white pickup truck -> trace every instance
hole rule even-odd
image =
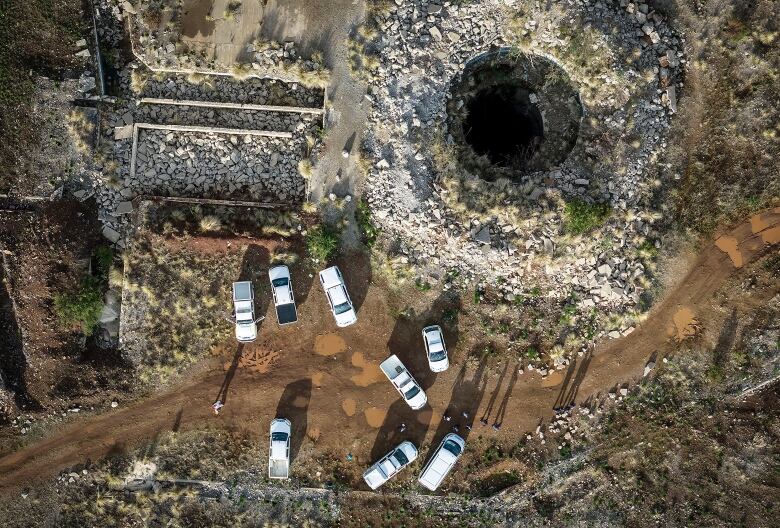
[[[297,322],[297,312],[290,277],[290,272],[288,267],[283,265],[273,267],[269,271],[269,278],[271,283],[274,303],[279,325],[291,324]]]
[[[241,342],[247,342],[254,341],[257,336],[257,329],[254,308],[254,300],[252,283],[249,281],[233,282],[233,296],[236,339]]]
[[[418,450],[410,441],[404,441],[369,468],[363,475],[364,480],[373,491],[386,482],[406,466],[415,460],[418,455]]]
[[[425,406],[427,402],[427,397],[425,393],[403,364],[396,355],[392,355],[380,364],[380,368],[410,407],[414,410],[418,410]]]
[[[435,491],[446,477],[462,454],[465,447],[465,440],[458,435],[453,433],[449,433],[444,438],[439,446],[433,455],[426,464],[418,480],[419,483],[431,491]]]
[[[269,478],[276,479],[289,479],[291,423],[288,419],[276,418],[271,422],[270,429],[269,462]]]

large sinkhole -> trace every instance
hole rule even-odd
[[[516,180],[531,171],[547,170],[562,163],[576,144],[582,115],[582,109],[578,94],[565,71],[552,60],[539,56],[514,53],[504,49],[481,55],[468,63],[462,74],[453,81],[451,88],[452,96],[448,105],[449,127],[453,139],[459,146],[459,158],[468,169],[488,181],[504,176]]]

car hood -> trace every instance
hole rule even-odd
[[[340,314],[335,314],[335,318],[337,325],[341,327],[350,325],[356,321],[356,315],[353,308],[347,311]]]
[[[235,331],[236,338],[240,341],[247,341],[254,340],[257,335],[257,328],[255,323],[250,321],[251,322],[240,322],[236,324]]]
[[[427,402],[427,397],[424,391],[420,389],[420,392],[407,401],[410,407],[415,410],[422,408]]]

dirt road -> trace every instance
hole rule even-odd
[[[705,248],[676,286],[669,286],[667,294],[638,329],[626,337],[601,343],[590,357],[583,358],[568,371],[543,380],[536,374],[517,375],[515,365],[466,362],[467,349],[451,331],[447,337],[454,362],[448,371],[435,376],[428,371],[420,346],[419,328],[441,315],[437,303],[427,312],[410,319],[393,319],[389,313],[385,292],[371,284],[370,267],[353,259],[339,264],[351,270],[362,270],[363,276],[347,275],[355,286],[354,298],[360,319],[354,327],[336,330],[316,280],[309,282],[303,295],[299,295],[301,324],[280,329],[269,312],[257,342],[238,349],[231,344],[230,357],[214,358],[214,368],[183,386],[111,412],[74,423],[52,432],[50,437],[0,459],[0,488],[30,485],[34,480],[48,478],[63,468],[130,447],[169,430],[196,429],[208,424],[233,429],[247,429],[260,440],[274,416],[287,416],[294,424],[295,457],[313,457],[330,452],[352,453],[360,465],[384,453],[402,437],[418,444],[437,440],[457,423],[474,422],[474,433],[515,439],[552,415],[552,407],[582,400],[639,377],[652,356],[663,356],[682,323],[703,326],[717,322],[716,303],[728,303],[713,295],[735,271],[774,249],[780,241],[780,207],[752,218]],[[395,394],[376,368],[389,352],[398,354],[428,391],[430,408],[414,413]],[[211,414],[211,404],[220,393],[227,404],[219,416]],[[488,424],[501,423],[500,431],[480,424],[483,416]],[[452,417],[451,423],[441,419],[445,412]],[[406,423],[407,431],[399,433],[399,424]],[[487,376],[491,369],[499,374]]]

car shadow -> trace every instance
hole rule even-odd
[[[441,326],[451,365],[453,361],[453,356],[459,342],[458,317],[462,303],[459,294],[444,292],[434,301],[429,309],[420,314],[406,314],[398,317],[388,342],[388,348],[391,354],[397,355],[425,391],[433,385],[437,377],[436,373],[431,372],[426,355],[422,331],[424,327],[437,324]]]
[[[419,450],[428,430],[432,413],[429,407],[416,411],[411,409],[405,401],[398,398],[389,408],[383,423],[378,432],[371,450],[371,463],[375,462],[403,441],[411,441]]]
[[[249,244],[244,252],[240,272],[236,281],[251,281],[253,286],[255,301],[255,318],[266,315],[270,305],[272,295],[268,278],[267,272],[270,265],[270,252],[265,248],[256,244]],[[262,323],[262,321],[258,323],[258,330]]]
[[[334,264],[338,266],[342,273],[351,300],[358,317],[360,318],[359,311],[365,300],[367,293],[372,281],[372,271],[370,259],[370,255],[368,251],[352,251],[347,253],[339,255],[335,260]]]
[[[287,385],[284,390],[279,401],[276,411],[275,418],[285,418],[291,421],[291,434],[290,463],[294,461],[305,438],[308,426],[308,410],[311,399],[312,387],[312,382],[310,378],[303,378]]]
[[[454,431],[466,441],[472,432],[477,413],[487,388],[488,377],[486,372],[488,361],[483,357],[476,366],[472,374],[468,377],[469,363],[464,363],[459,372],[452,389],[450,400],[443,415],[451,419],[442,418],[432,439],[432,443],[424,460],[428,460],[440,443],[445,435]]]

